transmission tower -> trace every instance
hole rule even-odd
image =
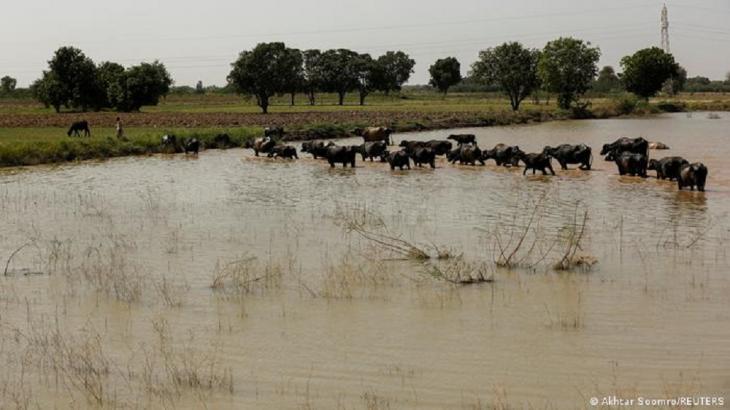
[[[665,3],[661,12],[661,47],[666,53],[670,53],[669,32],[669,26],[668,13],[667,8]]]

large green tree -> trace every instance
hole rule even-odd
[[[291,57],[291,51],[281,41],[271,43],[260,43],[253,50],[241,52],[238,59],[232,65],[232,69],[227,78],[230,86],[238,93],[253,95],[256,99],[257,104],[261,107],[263,113],[268,113],[268,108],[270,104],[270,98],[276,94],[282,94],[288,92],[290,76],[295,75],[292,70]]]
[[[459,83],[462,79],[460,68],[462,68],[458,60],[453,57],[447,57],[436,61],[429,69],[429,73],[431,77],[429,84],[437,89],[445,95],[450,87]]]
[[[556,93],[558,97],[558,103],[560,107],[566,109],[570,108],[572,103],[578,100],[589,88],[598,71],[597,64],[601,54],[599,48],[590,46],[592,45],[588,42],[568,37],[558,39],[548,42],[542,52],[538,66],[538,72],[544,88],[549,92]]]
[[[360,55],[352,50],[344,49],[338,49],[334,50],[328,50],[321,54],[321,65],[323,81],[323,90],[337,93],[339,105],[343,105],[346,93],[355,90],[359,88],[359,67]]]
[[[108,107],[119,107],[126,99],[126,92],[125,69],[122,65],[112,62],[104,62],[99,65],[97,69],[97,76],[104,91],[105,99],[104,105]]]
[[[5,76],[0,79],[0,91],[5,94],[11,94],[15,89],[17,85],[17,81],[16,79],[9,76]]]
[[[391,91],[400,91],[403,84],[407,82],[414,70],[415,60],[411,59],[408,54],[401,51],[389,51],[377,58],[373,67],[373,87],[384,92],[387,96]]]
[[[285,55],[284,62],[288,67],[289,74],[285,81],[284,89],[290,96],[290,104],[295,106],[295,94],[303,90],[305,78],[304,79],[303,56],[302,52],[298,49],[287,48]]]
[[[596,92],[603,93],[607,93],[621,89],[621,82],[615,71],[613,67],[607,65],[602,68],[599,72],[596,80],[593,84],[592,89]]]
[[[357,87],[359,95],[359,104],[364,106],[366,97],[371,93],[376,86],[374,81],[376,70],[376,61],[368,54],[360,54],[355,62],[358,78],[358,83]]]
[[[168,93],[172,84],[172,80],[164,65],[157,61],[150,63],[142,63],[139,65],[133,66],[126,70],[124,77],[125,86],[124,93],[124,98],[118,98],[118,109],[122,111],[138,111],[144,105],[157,105],[160,98]]]
[[[537,73],[537,66],[540,54],[538,50],[528,49],[517,42],[509,42],[496,47],[481,51],[479,55],[479,60],[472,65],[472,71],[471,75],[485,84],[496,84],[509,97],[512,110],[518,110],[521,102],[539,87],[540,82]]]
[[[78,109],[84,111],[88,108],[99,109],[103,107],[105,98],[103,89],[98,80],[96,67],[92,60],[84,55],[82,51],[73,47],[62,47],[55,52],[53,57],[49,62],[49,70],[44,72],[43,77],[34,84],[35,97],[48,106],[53,106],[58,112],[61,106]]]
[[[623,72],[622,79],[627,91],[631,92],[645,99],[655,95],[662,87],[665,82],[678,74],[679,66],[675,61],[673,56],[657,47],[652,47],[640,50],[630,56],[625,56],[621,61]]]
[[[31,91],[35,98],[47,107],[53,107],[57,113],[60,112],[60,108],[68,103],[67,93],[56,75],[52,72],[48,71],[44,71],[42,77],[34,82],[30,87]]]
[[[303,51],[303,91],[306,95],[310,105],[315,105],[317,93],[323,90],[324,86],[324,77],[322,64],[321,51],[316,49],[312,49]]]

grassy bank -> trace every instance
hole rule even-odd
[[[0,166],[7,167],[43,164],[138,155],[148,155],[162,152],[163,148],[160,143],[162,135],[169,133],[176,135],[179,140],[196,137],[208,148],[217,148],[214,138],[220,133],[227,133],[231,138],[231,146],[241,146],[246,140],[253,139],[261,133],[259,128],[239,128],[235,129],[217,128],[183,129],[171,129],[163,131],[158,129],[132,129],[127,132],[125,140],[115,139],[113,129],[98,129],[92,138],[67,137],[63,129],[55,128],[1,128],[0,133]]]

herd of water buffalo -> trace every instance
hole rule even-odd
[[[316,159],[326,159],[332,168],[338,165],[355,167],[357,154],[361,156],[363,161],[378,159],[389,164],[391,170],[411,168],[411,162],[418,167],[425,165],[435,168],[436,156],[445,156],[450,163],[458,162],[463,165],[485,165],[491,158],[498,166],[515,167],[524,164],[523,176],[530,170],[555,175],[551,162],[554,158],[565,171],[570,164],[578,164],[581,170],[591,170],[593,156],[591,147],[584,144],[573,145],[564,144],[554,147],[546,146],[540,153],[526,153],[517,146],[498,144],[492,149],[481,150],[473,134],[452,134],[445,140],[418,141],[414,140],[404,140],[400,142],[397,150],[390,150],[392,129],[385,127],[356,128],[352,133],[365,139],[363,144],[342,146],[330,141],[309,141],[302,143],[301,152],[308,153]],[[603,145],[600,155],[616,164],[620,175],[647,177],[647,170],[655,170],[659,179],[676,180],[680,190],[687,187],[704,191],[708,170],[704,164],[698,162],[692,163],[682,157],[674,156],[649,160],[649,149],[669,149],[665,144],[651,143],[644,139],[623,137],[611,143]],[[264,136],[253,141],[249,141],[242,147],[252,149],[257,157],[261,153],[274,158],[298,159],[297,149],[293,146],[280,143],[285,131],[280,127],[266,127],[264,131]],[[194,137],[180,141],[173,135],[164,135],[161,141],[163,150],[197,154],[201,147],[200,141]],[[72,125],[68,135],[83,133],[90,135],[88,122],[81,121]],[[226,134],[218,134],[212,142],[216,147],[223,148],[232,146],[230,137]]]
[[[301,152],[310,154],[316,159],[326,159],[332,168],[341,163],[342,167],[355,166],[357,155],[361,156],[363,161],[376,159],[389,165],[391,169],[411,169],[411,163],[419,167],[427,165],[434,169],[436,156],[445,156],[449,162],[465,165],[484,164],[492,158],[498,166],[515,167],[524,164],[523,176],[530,170],[555,175],[551,162],[554,158],[565,171],[570,164],[577,164],[581,170],[591,170],[593,156],[591,147],[583,144],[576,145],[564,144],[554,147],[546,146],[540,153],[526,153],[517,146],[498,144],[493,148],[484,150],[479,147],[473,134],[452,134],[445,140],[416,141],[412,140],[401,140],[396,150],[391,150],[390,129],[383,127],[357,129],[354,133],[365,138],[362,145],[338,145],[331,141],[307,141],[302,144]],[[603,146],[600,155],[605,156],[605,160],[615,162],[620,175],[647,177],[647,170],[655,170],[659,179],[676,180],[680,189],[687,187],[704,191],[708,169],[701,163],[691,163],[682,157],[672,156],[657,160],[648,158],[649,149],[668,149],[662,143],[650,143],[645,139],[624,137]],[[295,146],[278,143],[275,137],[267,131],[265,136],[249,143],[244,147],[254,150],[255,155],[265,154],[269,157],[299,159]]]

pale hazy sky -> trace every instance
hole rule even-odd
[[[348,48],[377,55],[389,50],[404,50],[418,62],[410,84],[427,83],[427,67],[437,58],[455,55],[462,63],[462,72],[466,73],[480,50],[512,39],[540,49],[549,40],[562,36],[573,36],[590,41],[602,49],[601,65],[609,64],[617,67],[621,57],[640,48],[659,44],[661,0],[610,1],[560,0],[440,0],[271,0],[267,1],[219,0],[198,1],[188,0],[22,0],[3,1],[0,32],[0,75],[12,75],[23,87],[40,76],[54,50],[63,45],[76,45],[96,62],[111,60],[127,65],[157,59],[165,63],[178,85],[193,85],[199,79],[206,84],[223,85],[231,63],[240,51],[265,41],[283,41],[296,48]],[[666,0],[669,10],[671,51],[691,76],[701,75],[720,80],[730,68],[730,0]]]

